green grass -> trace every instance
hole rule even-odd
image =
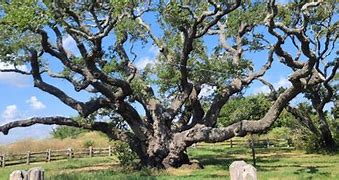
[[[64,180],[90,180],[121,179],[212,179],[228,179],[228,167],[234,160],[243,160],[252,164],[251,153],[250,149],[244,148],[231,148],[213,144],[211,145],[202,145],[195,149],[191,147],[188,152],[191,158],[198,160],[203,164],[205,168],[201,170],[187,169],[170,169],[165,171],[151,170],[147,169],[139,171],[125,170],[115,163],[114,158],[102,157],[89,158],[74,160],[57,161],[49,163],[36,164],[28,166],[13,166],[0,169],[0,179],[8,179],[9,174],[14,170],[21,169],[28,169],[35,166],[39,166],[44,167],[47,179]],[[259,179],[287,179],[291,180],[296,179],[339,179],[339,154],[328,155],[316,154],[306,154],[301,151],[278,149],[257,149],[257,167]]]
[[[64,160],[54,161],[47,163],[33,163],[29,165],[23,165],[9,166],[4,168],[0,168],[0,180],[6,180],[9,178],[9,174],[15,170],[27,170],[33,167],[43,167],[48,178],[48,179],[53,176],[63,172],[67,172],[71,170],[77,169],[85,167],[89,167],[95,165],[108,164],[112,164],[112,162],[116,162],[115,158],[111,157],[97,157],[93,158],[84,158],[80,159]]]

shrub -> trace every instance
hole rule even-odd
[[[301,149],[304,150],[309,153],[312,152],[317,152],[322,149],[321,143],[322,145],[321,138],[312,133],[307,130],[301,129],[295,129],[297,130],[293,131],[292,140],[294,145],[297,149]]]
[[[95,143],[94,140],[86,140],[83,145],[84,148],[88,148],[92,146],[94,146]]]
[[[288,140],[291,139],[291,129],[286,127],[275,127],[277,128],[273,128],[270,132],[269,130],[268,136],[269,138],[274,139],[284,139]]]
[[[137,161],[138,157],[136,153],[133,151],[131,149],[128,144],[128,143],[120,141],[116,141],[114,146],[114,150],[113,152],[116,156],[118,159],[121,165],[125,167],[129,166],[130,167],[136,167],[138,162]]]
[[[87,130],[79,128],[64,126],[58,126],[58,127],[52,130],[51,135],[55,138],[60,139],[64,139],[69,137],[71,138],[75,138],[80,134],[84,132],[88,132]]]

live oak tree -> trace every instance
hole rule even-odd
[[[35,87],[56,97],[66,105],[76,110],[81,118],[75,119],[71,117],[36,117],[11,122],[0,127],[0,131],[7,135],[11,128],[30,126],[36,124],[53,124],[70,126],[103,132],[111,138],[128,142],[133,150],[138,154],[142,165],[161,168],[177,167],[190,162],[185,150],[193,144],[199,142],[220,142],[236,136],[258,133],[267,130],[293,98],[309,89],[331,80],[334,73],[324,73],[320,69],[336,71],[337,63],[330,59],[337,40],[338,25],[334,16],[336,12],[335,1],[303,2],[297,1],[284,6],[271,1],[267,3],[235,0],[221,1],[142,1],[113,0],[109,1],[58,1],[10,0],[1,3],[1,12],[0,57],[2,62],[13,66],[0,71],[21,73],[32,77]],[[245,119],[224,127],[216,127],[220,110],[232,96],[241,93],[255,81],[261,79],[270,68],[273,62],[278,60],[291,71],[289,78],[292,86],[279,95],[262,118],[256,120]],[[136,49],[141,49],[148,44],[155,46],[159,51],[154,64],[143,69],[138,69],[133,61],[144,54]],[[92,96],[86,103],[68,95],[66,91],[48,82],[50,78],[62,79],[73,85],[75,91],[79,92],[88,91]],[[75,40],[78,54],[73,53],[63,45],[66,36]],[[100,121],[95,118],[100,111],[106,111],[112,121]],[[213,87],[217,89],[207,98],[202,98],[203,87]],[[262,67],[254,68],[255,62],[261,62]],[[22,69],[23,64],[30,67],[27,72]],[[261,53],[253,59],[249,54]],[[144,112],[134,107],[138,103]],[[122,129],[121,124],[128,125]],[[59,72],[52,71],[60,68]],[[55,68],[56,64],[62,67]]]

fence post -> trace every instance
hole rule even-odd
[[[92,157],[93,155],[93,147],[91,145],[89,148],[89,156]]]
[[[112,149],[110,144],[108,148],[109,148],[109,156],[112,156]]]
[[[30,163],[30,151],[28,151],[26,157],[27,155],[26,164],[29,165]]]
[[[70,147],[67,149],[68,153],[68,158],[71,159],[72,159],[72,148]]]
[[[233,140],[231,138],[230,143],[230,148],[233,148]]]
[[[253,166],[256,167],[256,162],[255,151],[254,147],[255,149],[254,144],[254,139],[252,134],[251,136],[251,148],[252,152]]]
[[[4,153],[2,156],[2,164],[1,162],[3,169],[5,166],[5,159],[6,157]]]
[[[51,160],[51,149],[48,149],[47,152],[47,162],[50,162]]]

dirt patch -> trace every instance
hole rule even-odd
[[[166,169],[166,172],[171,175],[174,176],[183,176],[192,174],[193,171],[203,169],[203,167],[199,161],[195,160],[191,160],[191,164],[185,164],[178,168],[170,168]]]
[[[195,169],[181,168],[169,168],[167,169],[166,170],[166,171],[169,175],[174,176],[184,176],[192,174],[192,173],[194,170]]]
[[[102,164],[97,164],[94,166],[83,167],[74,169],[70,169],[61,171],[62,174],[66,173],[81,172],[89,172],[103,170],[116,169],[120,168],[120,164],[116,163],[100,163]]]

